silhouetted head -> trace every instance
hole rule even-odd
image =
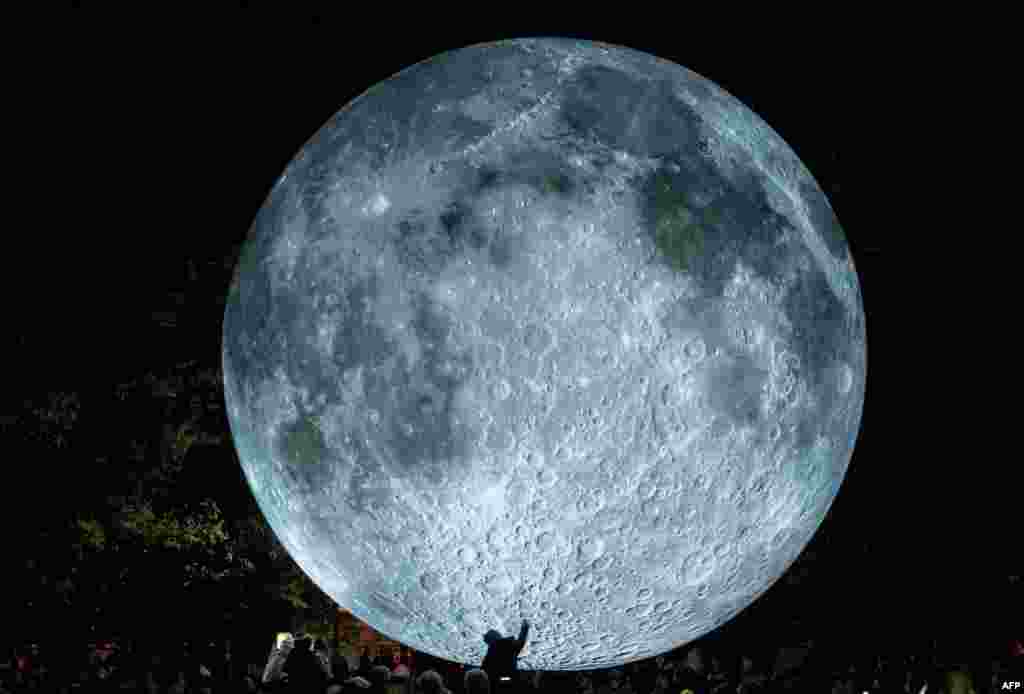
[[[492,629],[487,632],[484,636],[484,641],[489,645],[501,639],[501,635],[497,630]]]
[[[441,694],[444,690],[443,680],[439,674],[434,670],[428,670],[421,674],[417,681],[420,691],[424,694]]]
[[[310,642],[306,641],[305,648],[300,647],[300,642],[296,642],[296,648],[289,654],[284,670],[288,677],[290,683],[297,689],[317,690],[322,691],[326,677],[317,658],[309,648]]]
[[[390,679],[390,669],[384,665],[376,665],[370,670],[369,679],[375,690],[383,690]]]
[[[685,665],[692,670],[699,673],[703,673],[704,669],[704,659],[702,651],[700,647],[694,646],[687,653],[685,659]]]
[[[485,671],[477,668],[466,671],[464,678],[465,685],[464,689],[467,694],[490,694],[490,685],[488,676]]]

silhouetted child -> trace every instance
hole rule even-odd
[[[480,668],[487,673],[492,692],[518,691],[518,657],[525,645],[529,629],[528,621],[523,620],[518,638],[508,637],[503,638],[499,632],[492,629],[483,637],[488,646],[488,650]]]

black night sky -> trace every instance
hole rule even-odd
[[[918,371],[935,369],[944,359],[931,353],[907,362],[892,347],[905,316],[897,310],[908,280],[890,269],[893,229],[883,221],[891,201],[874,183],[872,158],[884,117],[865,96],[884,66],[866,60],[850,42],[833,37],[788,39],[776,26],[770,35],[688,40],[609,23],[603,27],[501,27],[497,20],[419,38],[326,19],[283,26],[250,10],[231,20],[161,25],[155,21],[121,33],[106,22],[84,18],[70,29],[62,51],[60,128],[70,144],[48,175],[61,182],[50,202],[68,217],[52,232],[35,234],[25,266],[12,268],[25,297],[7,318],[18,355],[13,380],[22,397],[53,389],[88,391],[113,387],[150,369],[194,359],[202,364],[219,365],[223,308],[235,254],[274,181],[297,151],[338,109],[370,86],[417,61],[468,44],[526,35],[568,35],[626,45],[676,61],[722,86],[758,114],[791,145],[827,193],[848,237],[860,278],[868,323],[868,389],[861,434],[845,484],[810,549],[816,555],[797,584],[783,579],[739,619],[766,633],[773,627],[767,613],[802,612],[854,640],[890,640],[898,651],[906,640],[951,632],[970,638],[1009,629],[1011,577],[1020,574],[1018,529],[998,490],[985,492],[970,470],[993,463],[953,436],[948,415],[933,421],[921,411]]]

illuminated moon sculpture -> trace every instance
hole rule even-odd
[[[710,81],[678,65],[627,48],[575,40],[530,39],[476,45],[427,59],[377,84],[338,112],[296,155],[258,213],[232,283],[224,323],[223,369],[229,420],[244,473],[266,518],[296,561],[327,594],[383,634],[430,654],[478,665],[488,628],[514,633],[523,617],[535,625],[521,660],[526,667],[559,671],[606,667],[652,656],[702,636],[746,607],[783,574],[815,532],[841,485],[861,423],[866,369],[865,326],[859,284],[844,235],[824,193],[785,142],[758,117]]]

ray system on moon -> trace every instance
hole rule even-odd
[[[224,320],[223,366],[230,425],[245,475],[267,519],[294,558],[328,595],[380,632],[424,652],[467,663],[480,663],[487,629],[514,630],[522,617],[536,624],[521,662],[534,669],[565,670],[605,667],[653,656],[701,636],[743,610],[781,576],[816,531],[844,479],[861,420],[866,370],[865,326],[859,284],[843,232],[823,192],[786,143],[750,110],[708,80],[680,66],[628,48],[574,40],[536,39],[482,44],[438,55],[375,85],[326,122],[289,165],[256,217],[232,283]]]

